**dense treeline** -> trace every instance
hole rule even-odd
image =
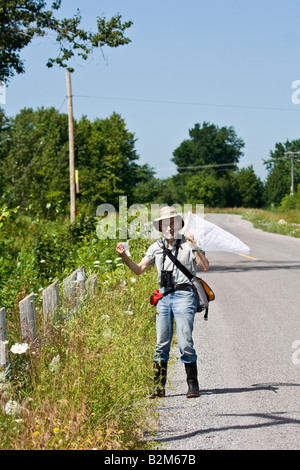
[[[77,201],[79,214],[94,215],[99,204],[106,202],[117,206],[119,195],[126,195],[129,203],[202,203],[208,207],[260,207],[280,204],[282,200],[292,206],[297,204],[296,199],[288,197],[291,183],[290,170],[290,160],[285,156],[286,152],[297,152],[300,148],[300,140],[276,144],[275,150],[271,151],[269,159],[265,161],[269,174],[265,184],[258,178],[252,167],[238,169],[239,158],[243,155],[244,141],[237,136],[233,127],[219,127],[211,123],[196,124],[189,132],[189,138],[174,150],[172,159],[177,167],[177,175],[164,179],[157,178],[153,169],[148,165],[140,165],[135,146],[136,139],[134,133],[129,131],[124,120],[119,114],[114,113],[108,118],[91,121],[85,116],[75,122],[75,152],[76,168],[79,172],[80,196]],[[2,109],[0,115],[0,174],[1,178],[0,201],[10,209],[17,206],[49,218],[58,213],[69,214],[69,198],[68,117],[54,109],[40,108],[36,110],[24,108],[13,118],[5,116]],[[294,177],[295,189],[300,182],[300,165],[295,164]]]
[[[68,118],[66,114],[61,114],[53,108],[47,109],[42,108],[35,111],[31,109],[24,109],[14,118],[7,118],[1,112],[0,131],[1,146],[0,153],[1,201],[10,207],[15,206],[28,207],[44,216],[52,215],[58,208],[67,214],[69,198]],[[110,118],[90,122],[84,115],[75,125],[75,140],[76,168],[79,172],[81,193],[80,207],[86,212],[94,213],[96,206],[103,202],[115,203],[120,194],[126,194],[132,201],[134,187],[140,182],[152,176],[153,172],[146,166],[137,165],[138,157],[136,153],[134,135],[127,131],[124,121],[119,115],[114,113]]]

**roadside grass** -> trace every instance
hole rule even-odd
[[[208,213],[213,212],[218,213],[239,214],[244,219],[252,222],[254,227],[269,232],[292,236],[300,239],[300,211],[298,210],[281,211],[280,209],[269,209],[235,208],[205,208],[205,212]]]
[[[13,365],[9,380],[0,375],[0,450],[58,450],[95,449],[104,450],[153,448],[151,436],[156,420],[156,406],[146,398],[152,379],[152,361],[155,342],[155,320],[156,310],[149,304],[149,296],[156,283],[156,271],[149,270],[140,277],[134,276],[127,268],[120,266],[113,271],[99,276],[97,293],[67,321],[63,321],[47,326],[46,332],[37,348],[32,347],[24,354],[10,354]],[[133,250],[137,253],[143,252],[143,243],[136,242]]]

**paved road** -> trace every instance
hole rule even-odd
[[[251,248],[251,259],[240,255],[220,252],[207,253],[211,267],[204,277],[215,291],[216,300],[211,304],[208,323],[204,321],[201,314],[196,318],[194,336],[198,359],[199,379],[201,397],[194,399],[186,399],[185,394],[187,390],[184,367],[178,359],[177,347],[173,350],[175,361],[170,374],[166,398],[162,400],[160,410],[160,427],[156,437],[165,448],[173,450],[216,449],[265,449],[300,449],[300,239],[271,234],[253,228],[252,224],[234,215],[207,214],[207,219],[234,234]]]

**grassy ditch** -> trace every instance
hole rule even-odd
[[[135,277],[126,267],[120,266],[113,271],[99,276],[98,291],[71,319],[47,327],[47,333],[42,346],[19,354],[10,352],[10,360],[14,363],[9,382],[2,374],[0,378],[0,450],[7,450],[56,450],[97,449],[101,450],[122,449],[141,449],[151,447],[151,440],[144,438],[145,432],[151,433],[152,424],[155,420],[155,405],[146,397],[152,378],[152,360],[155,343],[155,309],[149,305],[149,297],[156,284],[156,272],[149,270],[140,277]],[[144,251],[143,242],[136,241],[132,255],[138,258]]]

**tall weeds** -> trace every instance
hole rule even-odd
[[[152,374],[152,358],[155,341],[155,309],[149,305],[149,296],[155,285],[156,274],[153,270],[145,273],[141,278],[135,277],[124,267],[120,267],[112,273],[108,273],[100,280],[97,294],[92,298],[67,321],[60,322],[55,326],[48,326],[42,345],[31,349],[26,354],[10,355],[14,362],[9,381],[2,376],[0,383],[0,449],[46,449],[50,450],[85,449],[138,449],[151,445],[144,438],[145,431],[151,431],[151,423],[155,411],[151,402],[146,398]]]

